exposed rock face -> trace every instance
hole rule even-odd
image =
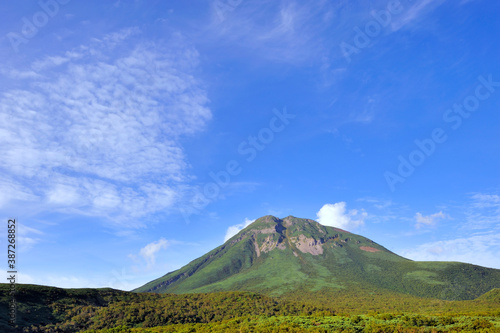
[[[305,295],[312,301],[317,301],[318,295],[333,292],[325,297],[334,296],[337,290],[353,287],[360,292],[364,292],[368,300],[384,290],[422,297],[431,297],[439,293],[445,299],[473,299],[493,288],[498,288],[500,279],[500,271],[467,264],[438,262],[433,264],[414,262],[394,254],[380,245],[362,236],[348,233],[337,228],[328,227],[309,219],[300,219],[290,216],[282,219],[268,215],[258,219],[223,244],[179,269],[171,272],[135,290],[139,292],[183,293],[225,291],[237,290],[296,297],[295,293],[300,292],[301,299]],[[464,282],[464,288],[457,288],[457,281]]]
[[[272,251],[276,246],[277,248],[278,241],[273,239],[273,237],[271,236],[267,236],[264,241],[260,247],[261,251],[265,253]]]
[[[248,230],[248,232],[242,234],[230,243],[233,244],[250,237],[252,241],[257,257],[261,257],[262,253],[267,253],[275,249],[284,250],[288,247],[291,247],[295,256],[299,256],[297,250],[303,253],[308,253],[312,255],[319,255],[324,253],[324,247],[328,241],[329,246],[342,247],[342,243],[346,243],[351,239],[347,238],[340,238],[342,235],[336,234],[328,237],[321,237],[307,236],[301,233],[308,229],[311,233],[310,226],[315,230],[313,231],[326,236],[326,229],[321,225],[314,221],[310,220],[298,219],[292,216],[287,217],[281,220],[271,216],[265,216],[260,221],[262,224]],[[264,238],[258,235],[267,235]],[[336,230],[346,232],[337,228]],[[304,221],[309,222],[304,225]],[[370,248],[376,251],[378,249]],[[297,236],[289,236],[293,234]]]
[[[323,234],[325,234],[325,232],[321,227],[321,226],[317,224],[316,226],[319,232]]]
[[[254,231],[257,233],[266,234],[277,233],[276,228],[263,228],[265,229],[260,229]]]
[[[257,229],[253,231],[252,237],[257,257],[260,257],[261,253],[267,253],[277,248],[283,250],[287,247],[283,241],[285,236],[281,235],[280,229],[278,225],[274,227],[267,228],[261,229]],[[261,241],[260,245],[256,236],[259,234],[266,234],[269,235],[262,240]]]
[[[292,218],[288,217],[287,216],[284,220],[283,218],[283,225],[286,227],[288,227],[292,226],[293,222]]]
[[[259,246],[256,240],[254,238],[254,245],[257,256],[258,257],[260,257],[260,253],[261,254]]]
[[[371,252],[378,252],[381,250],[371,247],[365,246],[361,246],[360,249],[364,251]]]
[[[323,253],[323,251],[322,242],[314,239],[315,238],[308,238],[303,235],[298,236],[300,237],[291,237],[290,240],[301,252],[305,253],[309,253],[313,255],[318,255]]]

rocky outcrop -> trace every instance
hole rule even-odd
[[[371,247],[365,246],[361,246],[360,249],[364,251],[371,252],[378,252],[381,250]]]
[[[322,247],[323,242],[321,240],[317,240],[313,238],[308,238],[303,235],[298,236],[300,237],[291,237],[290,240],[296,247],[299,250],[304,253],[309,253],[313,255],[318,255],[323,253],[323,245]]]
[[[238,238],[232,240],[231,244],[250,238],[253,243],[256,255],[260,257],[262,253],[267,253],[277,248],[280,250],[286,249],[287,245],[294,247],[303,253],[308,253],[314,255],[318,255],[323,254],[325,243],[332,244],[329,246],[339,247],[343,247],[342,243],[346,243],[352,239],[342,237],[342,234],[338,233],[328,237],[308,237],[303,234],[296,237],[288,237],[288,233],[291,229],[296,235],[296,232],[304,232],[309,226],[304,224],[305,221],[322,235],[326,234],[324,227],[311,220],[298,219],[292,216],[289,216],[281,220],[271,216],[267,216],[258,221],[262,224],[241,234]],[[347,233],[346,231],[335,228],[335,230]],[[266,238],[258,237],[260,235],[266,235]],[[298,256],[297,252],[293,253]]]

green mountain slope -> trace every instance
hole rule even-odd
[[[297,299],[304,299],[363,292],[370,293],[393,292],[449,300],[466,300],[473,299],[493,289],[500,287],[500,270],[455,262],[415,262],[399,256],[367,238],[338,229],[324,226],[312,220],[295,218],[291,216],[281,219],[271,216],[263,216],[222,245],[178,270],[167,274],[135,290],[139,292],[182,293],[190,293],[224,291],[249,291]]]

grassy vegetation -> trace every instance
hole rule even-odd
[[[18,307],[17,316],[17,324],[27,332],[74,332],[85,329],[95,329],[110,328],[123,325],[151,327],[176,323],[198,323],[219,322],[223,320],[249,315],[262,315],[266,316],[285,315],[307,315],[320,311],[327,311],[325,308],[291,302],[279,301],[266,296],[243,292],[230,292],[206,294],[191,294],[187,295],[139,293],[126,292],[110,289],[63,289],[43,286],[29,285],[18,285],[16,299]],[[10,296],[8,292],[9,284],[0,284],[0,331],[5,332],[9,330],[7,313]]]
[[[18,285],[16,299],[18,306],[17,319],[18,329],[24,332],[160,332],[461,332],[465,331],[500,332],[500,270],[453,262],[416,262],[400,257],[368,239],[338,229],[322,226],[313,221],[289,217],[283,220],[269,216],[260,219],[221,246],[181,268],[145,285],[134,292],[127,292],[109,289],[63,289],[30,285]],[[0,284],[0,332],[9,332],[7,311],[9,298],[9,284]],[[159,293],[143,292],[152,290]]]
[[[498,317],[470,317],[436,316],[379,314],[371,316],[310,316],[244,317],[227,320],[220,322],[201,324],[177,324],[152,328],[130,328],[123,326],[112,329],[96,330],[89,330],[84,333],[130,333],[134,332],[141,333],[194,332],[319,332],[323,333],[332,332],[430,332],[500,332],[500,322]]]
[[[17,320],[19,331],[28,332],[77,332],[86,330],[100,332],[221,332],[244,331],[267,332],[298,331],[325,332],[337,331],[356,332],[388,331],[396,327],[399,331],[432,332],[444,332],[482,327],[488,332],[498,332],[500,313],[500,290],[494,290],[473,301],[446,301],[389,293],[371,293],[360,290],[352,293],[339,293],[335,298],[319,297],[313,301],[302,302],[299,290],[296,301],[278,299],[247,292],[227,292],[204,294],[160,294],[127,292],[110,289],[63,289],[31,285],[19,285],[16,297],[18,308]],[[0,287],[0,332],[9,332],[7,324],[8,294],[9,286],[3,283]]]
[[[382,290],[422,297],[429,297],[450,300],[468,300],[473,299],[494,288],[500,288],[500,270],[454,262],[415,262],[401,257],[364,237],[333,228],[323,226],[314,221],[291,217],[281,220],[271,216],[261,218],[219,247],[181,268],[147,284],[135,291],[142,292],[149,291],[175,293],[192,293],[243,290],[287,298],[295,296],[297,289],[310,293],[330,293],[345,290]],[[317,254],[305,253],[298,249],[294,242],[300,235],[321,243],[323,253]],[[265,243],[282,244],[268,252],[262,250]],[[375,252],[364,251],[361,247],[370,249]]]

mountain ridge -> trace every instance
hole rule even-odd
[[[290,216],[280,219],[269,214],[258,219],[220,246],[180,268],[133,290],[137,292],[186,293],[223,291],[244,291],[257,292],[273,296],[294,297],[299,294],[306,298],[320,297],[326,294],[333,296],[355,290],[368,293],[384,291],[408,294],[420,297],[434,297],[451,300],[462,300],[473,299],[495,288],[500,287],[500,270],[456,262],[421,262],[409,260],[390,251],[381,245],[365,237],[341,229],[324,226],[313,220]]]

